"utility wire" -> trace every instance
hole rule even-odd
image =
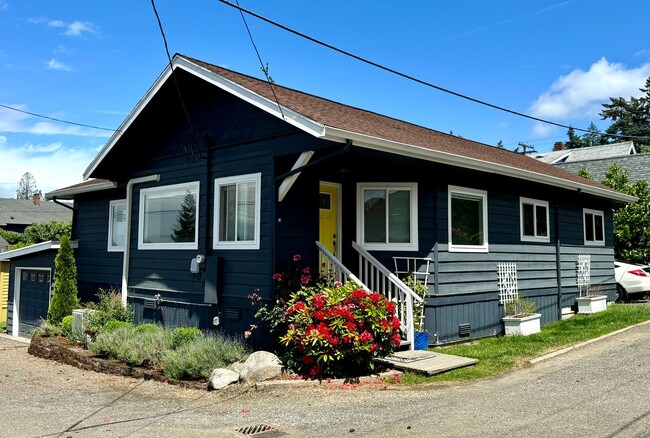
[[[283,120],[286,120],[281,106],[279,102],[270,76],[268,72],[268,63],[266,67],[265,67],[258,49],[254,40],[251,32],[246,20],[243,12],[241,7],[239,11],[243,21],[248,34],[261,66],[261,69],[264,73],[272,93],[280,111]],[[239,7],[239,1],[235,0],[237,3],[237,7]]]
[[[224,4],[239,10],[241,14],[245,13],[253,16],[272,25],[317,44],[362,62],[404,78],[426,86],[455,96],[482,105],[505,112],[532,120],[551,125],[568,129],[572,128],[576,131],[579,131],[587,133],[592,132],[587,129],[578,128],[556,122],[550,121],[513,110],[497,105],[453,91],[434,84],[367,59],[322,41],[298,31],[237,5],[233,4],[226,0],[217,0]],[[647,140],[649,137],[624,135],[607,134],[612,137],[638,139],[642,139]]]
[[[57,122],[62,123],[83,127],[94,129],[114,132],[118,132],[119,130],[108,128],[79,123],[65,120],[51,117],[31,112],[0,103],[0,107],[10,110],[22,113],[41,118]]]
[[[177,92],[185,115],[188,123],[191,127],[191,121],[187,110],[179,87],[174,68],[173,69],[172,61],[169,50],[167,41],[160,18],[155,5],[154,0],[151,0],[151,2],[159,27],[164,43],[166,53],[168,59],[169,65]]]

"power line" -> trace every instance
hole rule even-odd
[[[578,128],[551,121],[516,111],[450,90],[383,65],[347,51],[288,27],[256,13],[231,3],[226,0],[217,0],[224,4],[239,10],[242,13],[246,13],[290,33],[337,52],[372,66],[420,84],[455,96],[482,105],[501,111],[532,120],[551,125],[568,129],[572,128],[576,131],[590,133],[589,129]],[[609,136],[620,138],[643,139],[647,141],[648,137],[608,134]]]
[[[94,129],[114,132],[118,132],[119,130],[108,128],[79,123],[47,116],[32,112],[13,107],[5,104],[0,104],[0,107],[10,110],[22,113],[41,118],[57,122],[62,123],[83,127]]]
[[[272,93],[280,111],[283,121],[285,117],[281,106],[279,102],[273,86],[271,78],[268,72],[268,63],[266,67],[265,67],[258,49],[256,45],[251,32],[244,15],[242,10],[239,10],[246,29],[258,59],[260,63],[261,69],[264,73]],[[234,0],[237,2],[237,6],[239,7],[239,4],[238,0]]]
[[[183,99],[177,80],[174,68],[173,69],[172,61],[169,50],[167,41],[160,18],[155,5],[154,0],[151,0],[151,2],[159,27],[164,43],[165,49],[167,56],[171,72],[178,95],[181,102],[181,105],[187,120],[189,126],[191,126],[191,121]]]

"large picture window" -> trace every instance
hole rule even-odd
[[[521,241],[546,242],[550,242],[549,231],[549,206],[548,202],[526,198],[520,198],[520,219]]]
[[[108,242],[108,251],[123,251],[124,247],[127,223],[126,222],[126,200],[116,200],[110,201],[109,208],[109,219]]]
[[[604,232],[604,215],[603,211],[585,209],[583,210],[584,228],[584,240],[586,245],[605,245]]]
[[[188,183],[143,189],[140,192],[138,243],[138,249],[198,249],[199,182]]]
[[[260,243],[260,213],[261,193],[260,189],[261,173],[215,179],[214,249],[259,249]]]
[[[487,192],[479,190],[465,188],[453,186],[449,186],[448,197],[449,227],[449,251],[482,252],[488,252],[487,203]]]
[[[417,215],[417,183],[366,183],[358,185],[358,225],[357,234],[362,246],[370,250],[418,250]]]

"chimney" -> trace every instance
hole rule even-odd
[[[37,193],[33,194],[33,202],[36,206],[40,205],[40,197],[41,197],[40,193]]]
[[[554,143],[553,151],[560,151],[565,149],[565,145],[563,142],[559,141]]]

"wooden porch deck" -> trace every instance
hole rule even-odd
[[[443,373],[455,369],[470,366],[479,363],[477,359],[468,358],[457,356],[428,351],[414,350],[396,352],[391,356],[376,360],[388,364],[396,369],[413,372],[430,376]]]

